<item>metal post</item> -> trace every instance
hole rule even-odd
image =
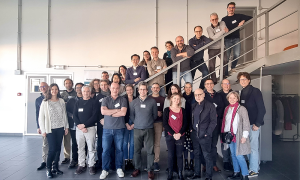
[[[263,67],[264,66],[260,67],[260,92],[262,89],[262,69]]]
[[[224,48],[225,50],[224,43],[224,36],[221,40],[221,51],[220,66],[220,82],[222,82],[223,78],[223,73],[224,73],[223,69],[224,63]]]
[[[265,56],[268,56],[269,54],[269,13],[268,11],[265,15]]]
[[[180,85],[180,63],[178,63],[177,66],[177,85],[181,86]]]
[[[17,71],[16,69],[15,74],[21,74],[21,41],[22,25],[22,0],[19,0],[18,3],[18,35],[17,39],[18,37],[17,44]]]
[[[47,46],[47,61],[46,68],[51,68],[50,61],[50,57],[51,59],[50,54],[50,33],[51,17],[51,0],[48,0],[48,29],[47,27],[48,33],[47,31],[48,35],[48,37],[47,41],[48,39]]]
[[[158,47],[158,0],[156,0],[156,47]]]
[[[298,44],[300,47],[300,4],[299,2],[298,9]]]
[[[187,22],[186,20],[187,32],[187,39],[189,39],[188,33],[189,35],[188,22],[188,15],[189,9],[188,8],[189,4],[188,6],[188,0],[186,2],[187,9],[186,7],[187,12],[187,16],[186,14],[187,20],[186,18]],[[179,84],[178,83],[178,85],[179,85]]]

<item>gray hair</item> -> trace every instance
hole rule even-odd
[[[147,82],[142,81],[138,83],[138,89],[140,89],[140,86],[146,86],[147,91],[148,90],[148,86]]]
[[[90,92],[92,91],[92,87],[88,86],[89,85],[84,85],[81,90],[82,90],[83,93],[84,88],[89,88]]]
[[[218,18],[218,14],[214,12],[214,13],[211,14],[210,17],[213,16],[217,16]]]
[[[232,96],[232,94],[238,99],[238,103],[240,101],[240,97],[239,93],[235,91],[231,91],[231,93],[230,91],[226,97],[226,98],[228,101],[231,94]]]
[[[189,85],[187,84],[191,85],[191,88],[193,86],[192,83],[188,82],[187,83],[186,81],[184,86]]]

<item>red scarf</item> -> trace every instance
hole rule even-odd
[[[236,137],[234,133],[233,132],[233,124],[234,118],[236,114],[237,110],[239,106],[239,104],[237,101],[236,103],[232,105],[233,104],[230,104],[226,107],[223,118],[222,125],[221,133],[225,133],[224,132],[226,117],[229,107],[234,107],[231,120],[230,131],[233,137],[233,140],[231,141],[236,142]]]

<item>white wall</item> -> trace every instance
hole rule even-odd
[[[142,55],[143,50],[150,50],[150,47],[155,46],[156,39],[155,28],[155,0],[142,1],[138,0],[116,0],[112,1],[88,0],[52,0],[51,15],[51,65],[67,65],[78,66],[91,65],[95,66],[99,65],[118,66],[122,64],[130,66],[130,56],[135,53]],[[24,132],[25,106],[25,75],[14,75],[17,57],[17,20],[18,0],[0,0],[0,108],[1,120],[0,133],[20,133]],[[226,15],[226,6],[229,1],[221,0],[216,1],[194,0],[185,1],[181,0],[158,0],[158,44],[161,58],[165,51],[164,42],[168,40],[174,40],[177,35],[182,35],[186,41],[193,36],[193,27],[200,24],[204,29],[204,35],[207,35],[205,28],[210,25],[209,16],[212,12],[217,12],[221,18]],[[24,72],[74,72],[74,82],[83,81],[84,70],[95,70],[99,68],[70,68],[60,71],[46,68],[47,52],[47,0],[23,0],[22,27],[22,60],[21,67]],[[270,23],[294,10],[299,4],[298,0],[289,0],[270,17]],[[276,46],[271,46],[273,51],[281,50],[288,45],[297,43],[297,34],[285,37],[278,41]],[[282,30],[290,30],[298,26],[293,15],[289,21],[289,25],[282,28],[276,28],[271,32],[280,35]],[[258,6],[258,0],[249,1],[243,0],[236,0],[237,6]],[[263,7],[268,7],[275,3],[273,0],[262,0]],[[17,92],[21,92],[24,96],[16,97]],[[117,68],[110,68],[106,70],[117,70]]]

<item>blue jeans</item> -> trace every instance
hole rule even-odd
[[[259,141],[260,129],[256,131],[253,131],[252,128],[253,125],[251,125],[251,129],[249,133],[250,143],[251,149],[251,153],[248,157],[250,163],[249,168],[249,170],[254,172],[257,173],[258,173],[259,169],[260,169],[259,164],[260,160],[259,155]]]
[[[160,96],[165,97],[166,97],[165,87],[164,87],[160,89],[159,94]],[[149,85],[148,88],[148,93],[151,94],[152,92],[151,88],[153,87]]]
[[[240,41],[240,39],[238,38],[234,38],[232,39],[225,39],[224,41],[226,50],[227,48],[228,50],[226,51],[228,60],[229,63],[230,53],[231,55],[231,50],[233,50],[233,60],[235,59],[237,59],[233,62],[231,62],[231,69],[235,68],[237,64],[238,60],[238,59],[235,58],[238,58],[240,56],[241,46],[240,44],[234,45]],[[234,47],[230,48],[231,46],[235,45]],[[226,66],[227,68],[228,71],[228,66]],[[228,49],[229,48],[231,49]]]
[[[102,166],[103,170],[109,171],[111,158],[111,147],[113,146],[113,142],[115,147],[116,153],[115,161],[116,169],[122,168],[123,160],[123,152],[122,148],[124,135],[124,130],[126,129],[122,128],[124,129],[103,129],[102,142],[103,151],[102,156]]]
[[[180,72],[180,76],[181,76],[180,79],[178,86],[181,87],[181,82],[182,78],[186,81],[184,82],[188,82],[192,83],[193,81],[191,72],[185,71],[184,72]],[[177,84],[177,72],[172,72],[173,80],[173,84]],[[184,73],[188,72],[187,74]],[[182,76],[184,74],[186,75]]]
[[[134,130],[129,130],[126,128],[125,127],[124,133],[123,150],[123,157],[124,159],[128,159],[128,142],[129,144],[129,159],[133,159],[134,151]],[[129,119],[129,125],[133,124],[132,123],[131,119]]]
[[[237,157],[236,152],[236,143],[232,142],[229,145],[231,153],[232,159],[233,164],[234,172],[240,172],[240,169],[242,174],[244,176],[250,175],[249,174],[247,166],[246,161],[243,155],[238,155]]]

